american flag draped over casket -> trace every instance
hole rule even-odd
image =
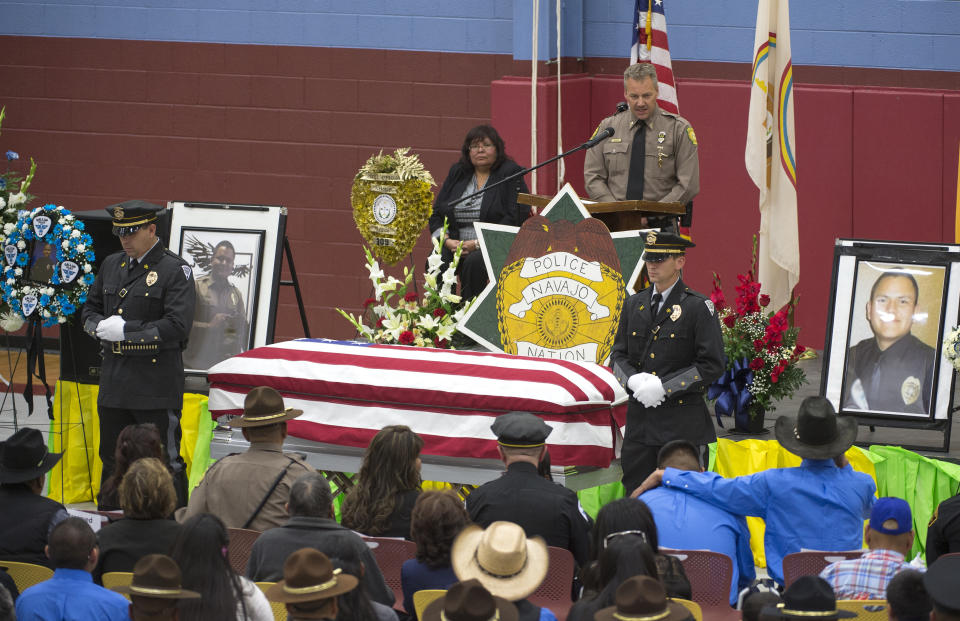
[[[627,395],[607,368],[595,364],[515,356],[506,354],[382,345],[314,339],[302,339],[256,348],[217,364],[208,373],[211,384],[209,408],[212,415],[241,414],[246,393],[255,386],[271,386],[281,392],[287,406],[304,410],[303,415],[287,424],[291,436],[343,446],[364,447],[383,426],[405,424],[424,439],[424,454],[458,457],[498,458],[495,438],[489,428],[497,414],[515,410],[530,411],[542,417],[554,429],[547,441],[554,465],[608,466],[614,455],[615,419],[624,421]]]

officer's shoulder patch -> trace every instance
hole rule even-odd
[[[186,280],[190,280],[192,274],[192,270],[190,266],[186,265],[181,265],[181,268],[183,272],[186,279]]]
[[[715,314],[715,308],[714,303],[709,299],[705,299],[707,300],[704,300],[706,306],[711,316]]]
[[[694,146],[698,145],[695,133],[692,127],[688,126],[686,129],[686,133],[690,141]]]

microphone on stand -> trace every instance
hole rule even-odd
[[[614,127],[609,127],[602,131],[598,133],[592,138],[586,142],[583,146],[585,148],[590,148],[598,144],[604,140],[614,135],[615,131]]]

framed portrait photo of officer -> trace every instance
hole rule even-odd
[[[863,419],[930,421],[947,421],[952,407],[953,368],[941,355],[943,335],[957,324],[960,310],[960,246],[841,239],[837,240],[821,390],[841,414],[851,414]]]
[[[280,272],[280,256],[286,211],[281,207],[211,203],[174,202],[170,204],[172,210],[170,248],[184,259],[193,271],[196,285],[196,308],[188,345],[184,353],[184,366],[187,373],[202,374],[216,364],[249,349],[272,342]]]

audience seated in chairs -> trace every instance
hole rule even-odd
[[[584,589],[584,597],[603,589],[598,578],[598,565],[597,560],[609,540],[621,535],[632,534],[642,536],[654,553],[659,577],[667,592],[668,596],[691,599],[691,586],[680,560],[675,557],[660,553],[658,532],[653,516],[645,503],[641,500],[622,498],[604,505],[600,510],[591,533],[590,546],[590,563],[581,570],[581,579]]]
[[[586,594],[572,606],[566,621],[592,621],[595,614],[602,609],[615,605],[616,594],[619,587],[629,579],[635,576],[648,576],[658,580],[658,572],[654,553],[642,534],[624,534],[610,539],[601,552],[597,564],[597,575],[599,591]]]
[[[542,536],[547,545],[566,549],[571,552],[578,566],[582,566],[588,559],[589,522],[579,503],[576,492],[544,479],[538,472],[537,468],[546,450],[545,440],[553,430],[542,419],[528,412],[511,412],[497,417],[491,428],[498,441],[498,452],[507,470],[503,476],[480,486],[467,497],[467,510],[473,522],[484,527],[498,521],[508,521],[518,524],[531,536]]]
[[[930,617],[932,607],[923,582],[924,573],[913,569],[906,569],[896,574],[888,583],[885,597],[888,607],[888,616],[891,621],[927,621]]]
[[[884,599],[889,581],[900,571],[912,568],[905,558],[910,552],[914,539],[911,511],[908,502],[891,496],[878,499],[871,511],[869,523],[865,529],[865,537],[869,550],[860,558],[835,562],[824,569],[819,575],[830,584],[838,599]]]
[[[339,597],[357,587],[358,580],[355,576],[335,570],[329,558],[320,551],[310,548],[305,548],[292,553],[284,564],[283,579],[266,590],[269,600],[286,604],[288,613],[288,621],[301,621],[307,619],[325,619],[332,621],[336,619],[339,611]]]
[[[837,609],[836,596],[828,583],[818,576],[802,576],[783,592],[782,603],[765,606],[761,612],[761,619],[791,619],[807,621],[814,618],[820,621],[834,621],[838,619],[857,617],[856,613]]]
[[[91,572],[98,563],[99,552],[95,533],[83,518],[70,517],[58,524],[51,533],[45,550],[56,570],[52,578],[23,590],[16,602],[16,614],[19,619],[41,619],[45,621],[60,621],[88,619],[125,621],[128,617],[128,602],[124,597],[93,583]]]
[[[654,578],[647,576],[635,576],[624,581],[615,592],[614,605],[598,611],[593,618],[597,621],[622,621],[626,619],[639,619],[663,621],[691,621],[692,617],[689,611],[679,603],[668,601],[667,595],[662,584]]]
[[[168,518],[177,504],[172,475],[159,459],[150,457],[136,460],[126,472],[119,487],[119,500],[124,512],[124,518],[102,527],[98,534],[100,549],[100,561],[94,573],[95,580],[100,583],[103,574],[109,572],[131,572],[139,559],[147,554],[159,554],[168,552],[180,530],[180,524]],[[118,445],[122,443],[123,431]]]
[[[370,536],[410,538],[410,520],[413,507],[421,491],[420,454],[424,441],[406,425],[391,425],[384,428],[373,437],[365,453],[354,487],[347,493],[341,508],[342,524],[359,533]]]
[[[49,452],[40,431],[24,427],[12,435],[7,441],[0,443],[0,507],[4,507],[0,514],[0,560],[38,564],[53,567],[44,550],[48,536],[56,525],[68,517],[66,510],[63,505],[43,496],[42,492],[46,473],[56,465],[63,454]]]
[[[199,514],[184,522],[171,550],[170,556],[181,569],[183,586],[200,593],[202,598],[182,601],[179,607],[181,621],[231,620],[272,621],[274,617],[270,606],[262,591],[250,580],[237,574],[228,562],[228,539],[226,527],[218,517],[210,514]]]
[[[661,486],[647,491],[640,496],[652,513],[656,523],[659,542],[664,547],[689,550],[708,550],[727,555],[733,563],[733,574],[730,587],[730,604],[735,606],[740,591],[749,586],[756,577],[753,554],[750,545],[750,533],[744,517],[732,514],[699,498],[688,495],[680,491]],[[702,472],[698,449],[691,443],[685,440],[675,440],[662,447],[658,456],[658,468],[663,469],[669,467],[685,471]]]
[[[802,549],[827,550],[850,550],[862,547],[863,520],[869,517],[876,489],[874,481],[869,475],[853,471],[844,454],[856,440],[857,422],[853,417],[838,417],[831,403],[823,397],[807,397],[802,403],[797,417],[780,416],[775,425],[776,440],[786,449],[804,459],[799,467],[770,469],[750,475],[726,479],[715,473],[683,471],[672,468],[656,471],[633,493],[637,495],[660,484],[695,496],[736,515],[762,517],[765,521],[765,551],[769,574],[779,585],[784,583],[782,565],[784,556]]]
[[[284,454],[283,442],[287,435],[286,421],[301,416],[302,410],[284,407],[282,396],[271,387],[255,387],[245,397],[243,417],[231,421],[230,426],[241,429],[250,446],[246,452],[227,456],[219,460],[208,469],[203,479],[193,492],[186,508],[177,511],[177,520],[181,522],[200,513],[211,513],[217,516],[229,527],[263,531],[283,524],[287,518],[286,505],[290,487],[299,476],[315,470],[296,454]]]
[[[171,557],[161,554],[149,554],[139,560],[133,570],[133,576],[130,584],[112,588],[116,592],[128,594],[131,601],[129,608],[131,621],[179,621],[178,604],[181,600],[200,599],[200,593],[182,588],[182,575],[180,569]]]
[[[339,596],[339,610],[335,621],[398,621],[397,612],[389,606],[372,600],[363,582],[365,567],[357,558],[350,546],[341,540],[325,551],[336,569],[340,569],[343,574],[347,574],[357,577],[359,582],[357,587]]]
[[[416,544],[416,558],[404,562],[401,572],[404,610],[411,616],[415,615],[413,599],[413,593],[420,590],[446,589],[457,580],[451,565],[450,552],[454,539],[470,522],[462,502],[452,491],[427,491],[419,497],[413,509],[411,520],[411,536]]]
[[[332,496],[328,482],[321,474],[313,472],[303,475],[294,482],[287,505],[290,518],[284,525],[267,531],[260,536],[254,544],[246,570],[247,577],[257,582],[276,582],[282,578],[284,564],[289,555],[304,547],[312,547],[332,557],[335,549],[345,560],[355,559],[361,562],[365,569],[361,578],[367,592],[373,600],[389,606],[393,605],[395,599],[393,591],[388,587],[370,549],[360,536],[335,521]],[[349,557],[343,551],[349,551]]]
[[[476,525],[467,526],[454,541],[451,552],[451,563],[460,582],[476,578],[492,595],[514,602],[520,621],[556,621],[556,617],[550,610],[536,606],[527,599],[543,581],[548,571],[548,556],[547,545],[541,537],[528,538],[520,526],[511,522],[497,521],[484,529]]]
[[[97,496],[97,509],[103,511],[114,511],[122,509],[119,494],[119,488],[125,474],[132,464],[139,459],[149,457],[157,458],[163,463],[164,459],[162,440],[155,424],[148,423],[125,426],[118,437],[115,452],[115,467],[113,472],[104,482]],[[182,505],[186,502],[184,497]]]

